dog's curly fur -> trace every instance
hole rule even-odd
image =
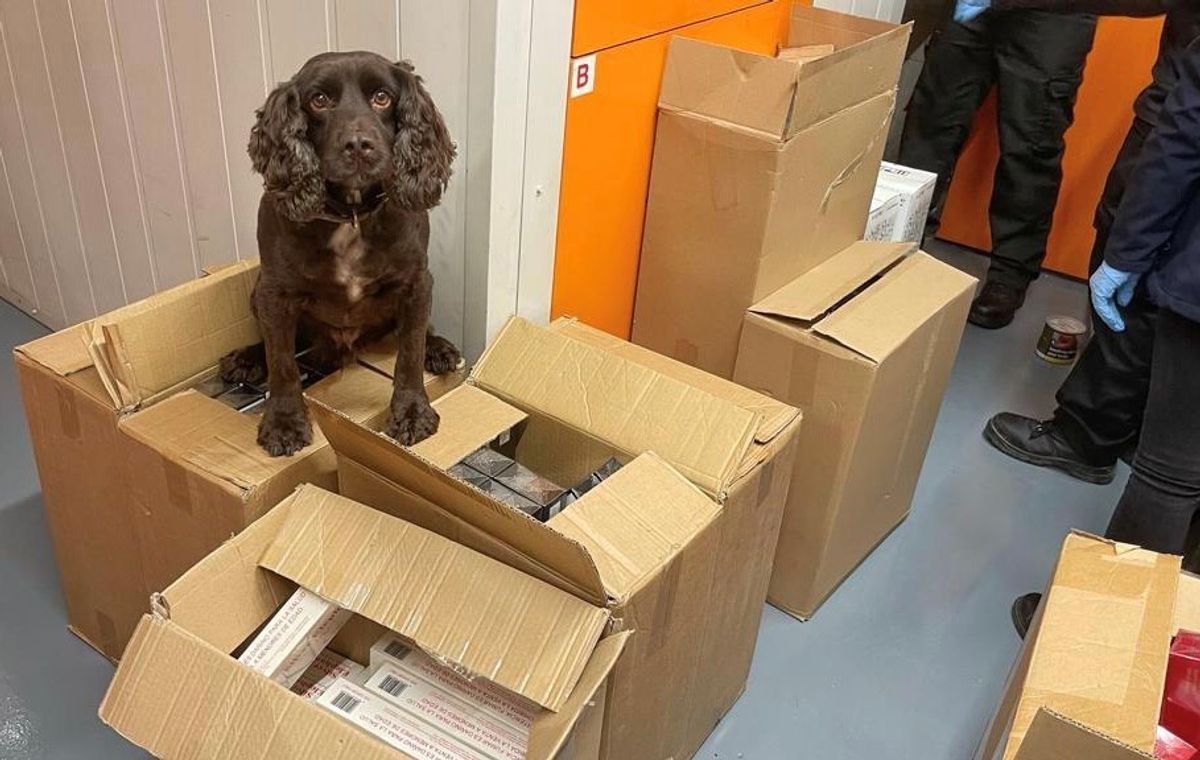
[[[439,422],[424,391],[422,367],[439,373],[454,370],[461,357],[451,342],[428,333],[432,282],[426,256],[429,233],[428,210],[438,204],[449,179],[456,148],[433,101],[409,62],[392,63],[372,53],[326,53],[313,58],[291,79],[270,92],[251,131],[248,150],[255,170],[265,178],[257,229],[262,266],[252,301],[265,343],[233,353],[222,362],[222,375],[231,380],[262,376],[264,360],[270,393],[259,428],[259,442],[272,455],[290,455],[312,441],[294,353],[298,341],[313,344],[321,361],[334,368],[350,362],[359,347],[396,333],[399,344],[388,432],[407,445],[435,433]]]

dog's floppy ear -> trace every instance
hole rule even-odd
[[[257,120],[251,131],[248,150],[255,171],[263,175],[266,190],[274,194],[283,213],[293,221],[307,221],[323,209],[325,202],[325,190],[318,157],[307,137],[307,117],[300,103],[298,90],[291,81],[280,85],[269,94],[263,106],[256,111]]]
[[[392,194],[394,199],[407,209],[417,211],[430,209],[438,204],[451,174],[451,164],[457,152],[442,117],[409,61],[402,61],[396,64],[399,93],[395,107],[397,128],[393,152],[395,167],[395,183]]]

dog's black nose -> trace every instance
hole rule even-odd
[[[371,138],[361,134],[356,134],[348,137],[343,145],[343,149],[346,154],[350,156],[360,156],[364,157],[372,155],[376,150],[376,143]]]

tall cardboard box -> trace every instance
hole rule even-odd
[[[231,654],[274,614],[280,603],[299,585],[354,613],[330,648],[365,665],[370,646],[389,629],[460,673],[489,680],[543,707],[533,723],[527,756],[530,760],[597,759],[605,680],[630,634],[608,634],[610,613],[421,528],[307,484],[232,540],[215,550],[156,597],[154,612],[142,618],[100,709],[100,718],[128,739],[160,758],[287,760],[402,760],[407,756],[349,722],[238,662]]]
[[[335,456],[318,432],[312,445],[290,458],[269,458],[256,443],[257,416],[242,413],[191,388],[215,374],[217,362],[228,351],[260,340],[248,300],[258,272],[256,262],[244,262],[17,348],[14,352],[36,461],[72,631],[110,659],[119,658],[141,615],[149,609],[149,597],[282,499],[300,482],[336,485]],[[383,346],[357,365],[313,384],[307,392],[357,418],[390,396],[391,350]],[[435,396],[456,384],[459,377],[426,377],[426,388]]]
[[[1172,637],[1181,629],[1200,630],[1200,580],[1180,573],[1180,559],[1080,533],[1068,534],[1037,618],[1009,679],[1003,698],[976,755],[977,760],[1054,760],[1061,758],[1107,760],[1152,760]]]
[[[896,86],[910,28],[797,5],[792,12],[789,40],[791,47],[833,43],[835,52],[809,64],[788,61],[682,38],[672,40],[664,74],[632,334],[634,342],[726,378],[732,377],[744,310],[862,237],[895,102]]]
[[[770,603],[801,619],[808,619],[843,580],[906,517],[959,344],[975,279],[916,250],[912,244],[858,242],[753,306],[745,317],[735,377],[737,382],[803,409],[805,417],[770,587]]]
[[[612,672],[606,699],[602,756],[611,760],[690,758],[744,688],[755,644],[795,448],[798,413],[794,408],[571,321],[560,321],[545,329],[518,319],[509,323],[475,367],[467,383],[434,402],[443,420],[439,434],[407,450],[377,432],[384,412],[360,422],[316,404],[317,418],[338,455],[342,493],[449,537],[589,602],[610,609],[616,627],[634,631],[625,653]],[[510,457],[559,484],[574,484],[612,456],[624,466],[545,524],[448,475],[447,470],[480,446],[499,438]]]

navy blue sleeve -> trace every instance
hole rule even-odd
[[[1200,181],[1200,42],[1193,42],[1180,63],[1179,80],[1164,104],[1159,124],[1146,143],[1141,157],[1130,178],[1127,191],[1118,211],[1105,254],[1106,263],[1120,271],[1141,273],[1151,270],[1158,254],[1172,238],[1180,218],[1189,205]]]

